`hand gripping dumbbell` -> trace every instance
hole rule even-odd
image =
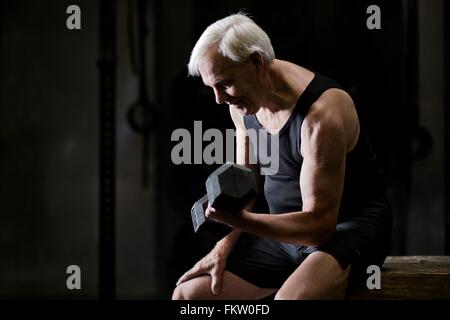
[[[205,212],[209,203],[216,209],[229,214],[237,214],[253,199],[257,197],[256,189],[256,185],[253,173],[250,169],[243,166],[228,162],[224,164],[216,170],[210,174],[205,183],[207,194],[197,201],[191,209],[191,213],[194,230],[196,233],[207,225],[207,229],[215,228],[224,235],[231,231],[230,227],[223,228],[216,225],[224,225],[206,219]]]

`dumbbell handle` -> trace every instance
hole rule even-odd
[[[206,221],[205,213],[208,205],[208,198],[207,194],[206,194],[196,202],[194,204],[192,208],[191,209],[191,216],[194,229],[195,232],[197,232],[202,224]]]
[[[220,223],[206,219],[205,213],[208,206],[208,199],[207,194],[193,204],[191,212],[192,221],[195,233],[200,234],[204,239],[216,242],[221,239],[232,231],[230,227]],[[206,226],[200,227],[203,225],[208,225]]]
[[[194,204],[191,209],[191,217],[193,225],[194,231],[196,234],[199,229],[206,221],[207,220],[205,215],[207,207],[208,207],[208,195],[206,194],[196,202]]]

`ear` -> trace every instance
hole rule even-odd
[[[255,65],[256,70],[258,74],[262,74],[265,71],[266,67],[266,62],[265,60],[260,53],[256,52],[250,55],[251,62]]]

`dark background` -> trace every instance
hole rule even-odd
[[[431,255],[450,254],[449,131],[449,67],[448,28],[449,4],[442,0],[367,1],[363,0],[277,1],[271,4],[254,1],[149,0],[145,13],[148,29],[145,45],[147,50],[147,92],[157,111],[155,125],[149,137],[148,187],[142,186],[142,136],[131,129],[125,115],[138,96],[138,69],[136,59],[136,10],[136,1],[118,0],[115,12],[115,91],[111,91],[114,97],[115,123],[114,215],[115,219],[115,279],[116,297],[122,299],[168,299],[177,278],[209,249],[208,244],[194,235],[190,223],[190,206],[204,194],[204,181],[215,165],[173,165],[170,158],[172,146],[171,134],[175,128],[185,128],[193,132],[193,120],[203,120],[203,128],[233,128],[226,107],[215,105],[212,92],[203,86],[200,79],[188,78],[186,66],[191,49],[206,26],[218,19],[243,9],[271,36],[277,58],[288,60],[335,79],[348,89],[354,99],[385,170],[389,196],[395,211],[395,221],[391,255]],[[5,0],[0,3],[0,298],[97,298],[99,294],[99,224],[102,205],[100,172],[101,120],[100,106],[102,99],[100,70],[102,33],[100,27],[101,16],[106,14],[99,0],[45,0]],[[82,289],[70,291],[66,287],[66,267],[73,264],[80,265],[82,272]],[[381,8],[381,30],[370,30],[366,28],[367,6],[375,4]],[[81,30],[68,30],[66,8],[74,3],[81,8]]]

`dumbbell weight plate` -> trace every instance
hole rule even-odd
[[[210,174],[205,184],[209,201],[212,207],[231,214],[235,214],[243,209],[248,202],[257,196],[256,189],[256,185],[253,173],[249,168],[232,163],[226,163]]]

